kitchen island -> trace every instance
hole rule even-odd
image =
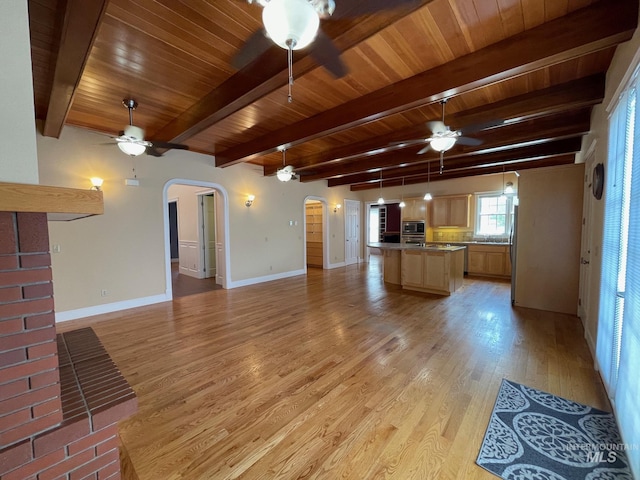
[[[379,249],[383,255],[383,277],[385,282],[392,284],[401,285],[403,289],[443,295],[449,295],[462,286],[464,275],[464,251],[466,247],[437,244],[425,244],[419,245],[395,243],[374,243],[367,244],[368,247]]]

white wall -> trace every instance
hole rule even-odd
[[[199,242],[199,235],[198,231],[199,225],[198,193],[212,190],[209,188],[205,188],[187,185],[175,184],[169,186],[167,194],[169,199],[178,199],[177,205],[178,207],[178,236],[180,241],[186,241]]]
[[[61,252],[52,255],[56,311],[64,312],[139,299],[164,295],[166,291],[163,190],[167,182],[175,178],[214,183],[222,186],[229,195],[229,231],[230,281],[241,284],[304,272],[305,251],[303,241],[304,197],[311,195],[326,199],[329,206],[343,202],[345,198],[358,199],[347,187],[329,189],[324,181],[305,184],[295,181],[283,183],[272,177],[263,177],[261,169],[245,164],[222,169],[214,167],[214,157],[183,151],[170,151],[161,159],[144,155],[132,159],[113,146],[103,145],[109,137],[65,126],[60,139],[47,138],[37,135],[41,183],[50,185],[83,188],[90,188],[89,177],[99,176],[105,179],[103,186],[105,214],[72,222],[50,222],[50,243],[60,245]],[[330,216],[329,257],[333,265],[344,261],[344,222],[342,210]],[[123,180],[131,176],[134,163],[140,187],[126,187]],[[254,194],[256,198],[251,209],[244,206],[247,194]],[[102,298],[100,290],[108,290],[108,296]],[[298,221],[297,226],[289,226],[289,220]],[[90,310],[81,310],[84,315],[92,314]]]
[[[27,3],[27,0],[3,0],[0,9],[0,30],[3,39],[0,43],[0,57],[2,64],[0,71],[0,103],[2,110],[0,121],[0,181],[8,182],[38,184],[38,165],[37,161],[33,87],[32,82],[31,57]]]

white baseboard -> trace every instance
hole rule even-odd
[[[304,269],[300,269],[302,270],[297,270],[275,274],[247,279],[235,281],[231,281],[226,287],[228,289],[252,285],[291,277],[296,276],[303,275],[306,273]]]
[[[333,269],[341,267],[345,267],[346,266],[345,262],[341,262],[337,263],[329,264],[330,265],[326,268],[329,269]]]
[[[596,344],[589,331],[585,328],[585,335],[584,335],[591,353],[593,359],[595,364],[596,354]]]
[[[160,294],[151,296],[116,302],[77,309],[55,313],[55,320],[57,323],[82,318],[134,308],[168,301],[171,299],[165,294]]]

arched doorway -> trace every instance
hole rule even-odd
[[[184,267],[180,266],[184,273],[195,279],[213,277],[210,281],[227,288],[230,283],[228,194],[222,186],[214,183],[182,179],[171,179],[165,184],[163,192],[164,231],[165,247],[166,297],[173,299],[174,295],[172,280],[175,268],[175,263],[172,270],[171,239],[170,235],[171,227],[168,204],[177,198],[170,198],[170,191],[181,191],[176,187],[181,187],[190,193],[186,198],[194,203],[188,214],[194,217],[188,221],[194,222],[192,238],[180,244],[183,255],[189,255],[189,268],[191,272],[184,271]],[[178,205],[188,203],[181,200]],[[215,267],[215,275],[210,271]]]

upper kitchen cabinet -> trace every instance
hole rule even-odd
[[[453,227],[468,228],[469,224],[469,209],[470,195],[456,195],[458,196],[435,197],[432,201],[431,227]]]
[[[405,206],[402,210],[402,221],[426,221],[427,213],[426,201],[421,197],[414,198],[410,198],[404,199]]]

